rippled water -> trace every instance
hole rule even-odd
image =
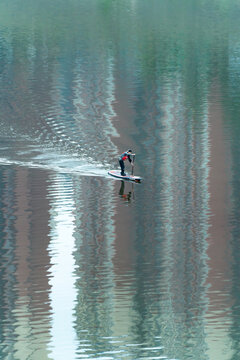
[[[240,209],[239,117],[240,111],[240,5],[238,0],[171,0],[51,0],[3,0],[0,4],[0,293],[0,358],[15,360],[75,359],[130,360],[146,359],[187,360],[238,360],[240,355],[239,215]],[[118,154],[130,147],[136,152],[134,172],[144,178],[141,184],[119,181],[109,177],[107,171],[118,166]]]

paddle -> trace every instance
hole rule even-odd
[[[132,177],[134,173],[134,164],[135,154],[133,154],[132,165]]]

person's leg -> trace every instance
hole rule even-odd
[[[119,162],[121,169],[121,175],[124,176],[125,176],[124,169],[125,171],[125,167],[124,162],[123,160],[119,160]]]

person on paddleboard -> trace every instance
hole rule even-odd
[[[122,176],[126,176],[125,171],[124,173],[125,167],[124,161],[128,159],[128,160],[131,164],[133,167],[133,163],[132,160],[130,156],[132,155],[132,150],[130,149],[120,155],[119,160],[119,164],[121,168],[121,174]]]

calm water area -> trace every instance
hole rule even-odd
[[[119,360],[240,360],[240,50],[240,0],[0,0],[0,360],[69,360],[84,359]],[[130,148],[136,153],[134,173],[143,177],[142,184],[121,181],[110,177],[107,171],[118,168],[118,155]]]

